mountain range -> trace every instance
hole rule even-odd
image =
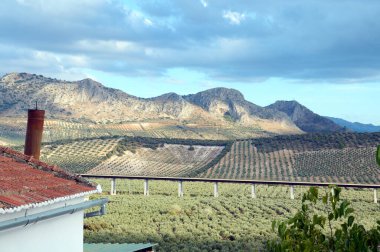
[[[364,133],[365,132],[380,132],[380,126],[378,126],[371,124],[367,124],[356,122],[351,122],[343,119],[331,117],[325,117],[328,119],[341,126],[346,128],[351,131]]]
[[[9,73],[0,78],[0,116],[17,117],[25,116],[26,109],[35,107],[35,102],[38,101],[38,107],[47,111],[47,116],[51,118],[75,118],[81,120],[90,120],[96,122],[106,121],[111,122],[134,121],[156,121],[168,119],[177,120],[179,124],[188,123],[235,127],[252,127],[279,134],[295,134],[305,132],[333,132],[346,131],[346,128],[328,118],[317,115],[304,106],[295,101],[278,101],[266,107],[262,107],[246,100],[241,92],[233,89],[221,88],[216,88],[193,94],[181,96],[175,93],[170,93],[151,98],[140,98],[126,93],[120,90],[106,87],[90,78],[78,81],[65,81],[28,73]]]
[[[296,101],[276,101],[276,102],[266,107],[286,113],[297,126],[302,130],[306,132],[337,132],[346,131],[343,127],[331,120],[325,117],[316,114],[307,108]]]

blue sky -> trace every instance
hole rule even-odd
[[[0,73],[17,72],[29,72],[69,80],[76,80],[88,77],[98,80],[107,86],[121,89],[130,94],[143,97],[157,96],[169,92],[188,94],[219,86],[239,89],[250,102],[265,106],[277,100],[296,100],[319,114],[338,117],[353,121],[380,124],[380,116],[377,110],[380,106],[380,18],[380,2],[373,0],[312,1],[306,0],[280,1],[268,0],[264,1],[190,0],[156,1],[70,0],[61,1],[53,0],[4,0],[0,12]]]

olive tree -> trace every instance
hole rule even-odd
[[[377,221],[377,226],[367,231],[364,226],[355,222],[354,211],[349,202],[340,198],[341,188],[336,187],[332,187],[324,195],[320,195],[317,187],[312,187],[302,196],[302,208],[294,216],[284,221],[274,221],[272,225],[273,230],[278,233],[278,238],[268,242],[267,246],[269,251],[377,251],[377,248],[380,243],[380,221]],[[321,215],[321,209],[324,209]]]

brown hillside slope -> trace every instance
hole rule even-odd
[[[107,121],[111,122],[157,120],[170,119],[178,121],[178,125],[188,123],[218,125],[220,127],[251,127],[274,133],[285,134],[298,133],[302,132],[290,119],[285,113],[263,108],[246,101],[242,95],[236,90],[216,89],[205,91],[210,101],[216,109],[206,108],[197,103],[195,99],[189,99],[193,96],[182,96],[172,93],[153,98],[145,99],[133,96],[116,89],[108,88],[91,79],[70,82],[49,78],[39,75],[24,73],[12,73],[2,77],[0,81],[0,91],[2,99],[0,101],[0,116],[24,116],[26,109],[34,107],[34,102],[38,101],[40,108],[47,110],[47,117],[64,119],[71,118],[101,122]],[[228,113],[235,116],[226,117]],[[225,106],[230,107],[224,112]],[[230,95],[236,93],[241,95]]]

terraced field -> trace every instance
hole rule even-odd
[[[236,141],[229,152],[214,166],[207,171],[198,175],[199,177],[218,178],[247,179],[272,180],[293,180],[300,181],[333,182],[376,183],[380,183],[380,170],[375,160],[376,146],[380,144],[380,133],[366,134],[356,134],[348,133],[329,135],[311,134],[299,136],[287,137],[278,136],[273,138]]]
[[[218,127],[219,126],[188,124],[178,125],[178,121],[165,120],[154,122],[122,122],[118,123],[110,122],[96,123],[87,121],[71,120],[45,119],[43,138],[43,142],[52,142],[64,140],[82,139],[95,138],[97,137],[124,136],[162,138],[197,139],[220,140],[232,140],[242,138],[246,138],[261,137],[271,135],[258,128],[238,127],[238,128],[226,125]],[[21,145],[24,143],[26,128],[26,118],[20,118],[4,117],[0,119],[0,142],[4,145],[13,145],[11,146]]]
[[[328,176],[341,178],[348,177],[361,177],[365,180],[370,181],[376,174],[379,175],[379,170],[375,159],[376,147],[363,147],[359,148],[349,148],[329,150],[313,151],[309,151],[302,153],[296,153],[294,165],[297,176]],[[377,181],[371,181],[375,183]]]
[[[188,174],[196,172],[198,169],[203,167],[218,156],[224,147],[220,146],[194,146],[170,144],[163,144],[165,145],[156,149],[146,148],[138,148],[135,153],[127,150],[121,155],[115,155],[106,160],[87,172],[88,174],[115,175],[126,175],[153,176],[187,176]]]
[[[374,183],[380,183],[380,170],[375,161],[376,146],[380,144],[380,133],[363,134],[345,133],[328,135],[314,134],[242,140],[231,142],[228,147],[222,142],[215,143],[207,141],[195,140],[180,140],[164,138],[143,138],[129,137],[117,138],[111,137],[92,140],[71,141],[61,144],[57,143],[46,145],[43,149],[42,160],[55,164],[75,172],[114,175],[174,176],[239,179],[278,180],[293,181]]]
[[[71,171],[77,173],[82,173],[94,167],[99,164],[106,159],[107,154],[116,147],[120,139],[95,139],[97,140],[75,141],[71,143],[58,145],[58,144],[45,145],[42,150],[40,159],[50,164],[54,164]]]
[[[199,173],[199,168],[204,170],[209,167],[209,163],[222,156],[222,152],[225,148],[224,142],[208,142],[197,140],[174,140],[170,139],[162,140],[158,138],[112,137],[104,137],[96,139],[76,141],[76,140],[44,144],[41,153],[41,159],[46,162],[57,165],[72,172],[81,173],[117,175],[137,175],[170,176],[194,176]]]

